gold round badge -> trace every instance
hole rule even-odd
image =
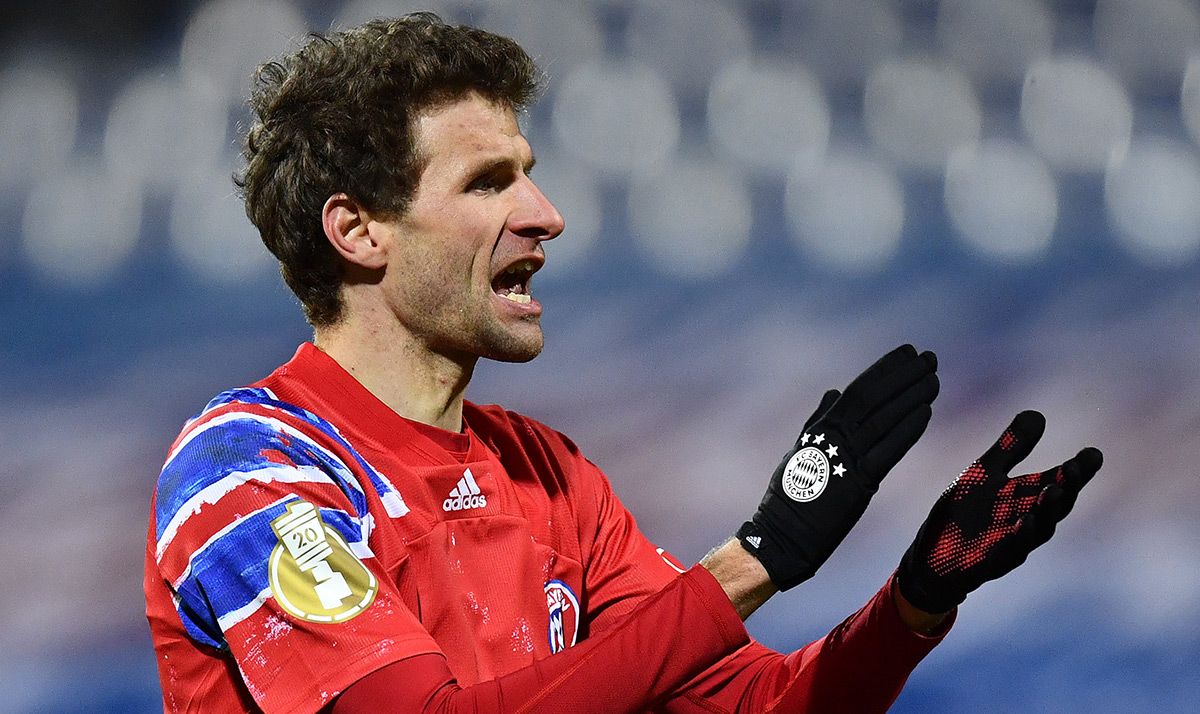
[[[323,522],[319,510],[305,500],[288,503],[286,513],[273,520],[271,525],[279,540],[269,559],[269,578],[272,594],[285,611],[303,620],[321,623],[336,623],[352,619],[370,606],[378,590],[378,584],[373,574],[354,554],[340,533]]]

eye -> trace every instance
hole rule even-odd
[[[482,195],[502,191],[515,182],[515,177],[511,170],[503,169],[497,169],[483,173],[469,183],[466,189],[470,192]]]
[[[476,193],[490,193],[500,188],[499,183],[494,175],[485,175],[470,182],[468,186],[468,191]]]

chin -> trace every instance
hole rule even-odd
[[[495,361],[514,363],[523,363],[531,361],[541,353],[543,344],[539,341],[537,345],[518,346],[510,345],[507,349],[493,350],[484,356]]]
[[[527,329],[496,331],[484,340],[485,348],[479,351],[480,356],[496,361],[514,363],[522,363],[531,361],[541,353],[544,345],[544,336],[539,326],[533,325],[525,325]]]

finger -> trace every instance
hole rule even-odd
[[[1040,495],[1038,501],[1033,510],[1027,517],[1033,520],[1031,539],[1032,545],[1031,550],[1041,546],[1053,536],[1058,522],[1064,517],[1069,507],[1066,501],[1066,494],[1063,488],[1056,486],[1047,486]]]
[[[1047,485],[1056,485],[1062,489],[1062,509],[1057,517],[1060,521],[1071,511],[1080,491],[1096,473],[1102,463],[1102,454],[1096,449],[1088,447],[1059,467],[1042,474],[1042,482]]]
[[[931,351],[918,355],[912,345],[903,345],[882,358],[856,378],[846,389],[841,400],[831,408],[831,415],[850,425],[856,425],[881,406],[936,369],[936,357]]]
[[[896,398],[882,407],[863,422],[857,431],[849,436],[854,449],[859,453],[867,452],[918,406],[931,404],[938,395],[940,388],[940,382],[936,374],[930,374],[912,386]]]
[[[994,445],[978,460],[989,474],[1006,474],[1017,464],[1026,458],[1043,435],[1045,428],[1045,418],[1040,412],[1029,410],[1018,414]]]
[[[919,439],[928,425],[932,413],[930,405],[920,405],[903,418],[899,424],[879,441],[872,449],[866,452],[860,462],[860,469],[876,486]]]
[[[1095,475],[1103,465],[1103,455],[1101,451],[1093,447],[1085,447],[1071,460],[1078,465],[1081,479],[1080,489],[1088,483]]]
[[[825,392],[817,408],[805,422],[803,427],[803,431],[807,432],[812,425],[836,402],[841,395],[840,391],[836,389],[832,389]]]

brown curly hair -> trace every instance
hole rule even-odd
[[[250,102],[256,116],[245,140],[243,171],[235,177],[249,218],[280,265],[282,277],[301,303],[309,323],[316,327],[335,324],[342,317],[341,280],[338,257],[324,234],[321,212],[328,197],[341,191],[372,211],[398,216],[407,209],[425,164],[414,145],[412,127],[419,113],[452,102],[472,91],[521,111],[537,97],[543,78],[532,58],[513,40],[471,27],[447,25],[433,13],[414,13],[397,19],[375,20],[350,30],[323,35],[315,34],[296,52],[258,67]]]

